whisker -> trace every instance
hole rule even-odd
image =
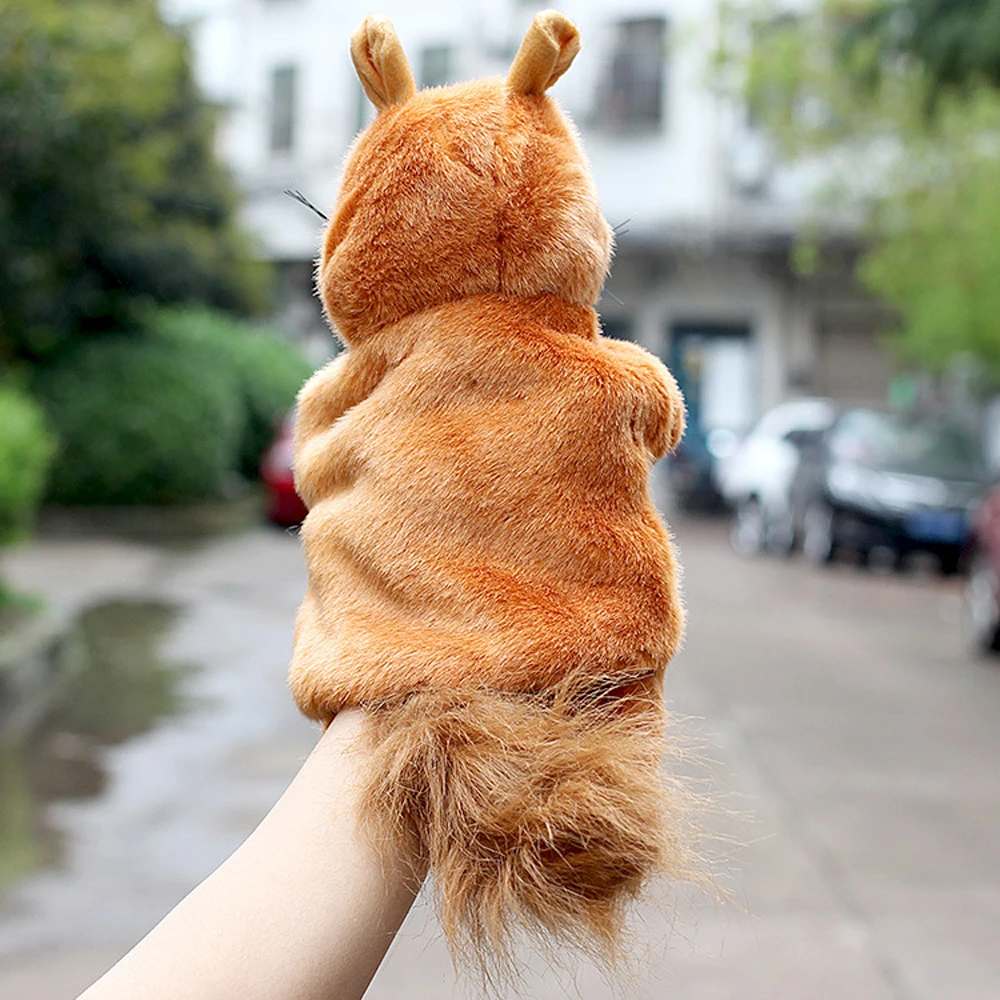
[[[617,234],[619,233],[619,230],[628,225],[628,223],[632,221],[630,217],[613,227],[613,231]]]
[[[282,193],[292,198],[312,211],[324,221],[328,221],[328,217],[314,205],[298,190],[286,189]]]
[[[616,302],[624,307],[625,303],[613,293],[606,289],[604,289],[604,294],[606,294]]]
[[[614,234],[616,238],[623,236],[631,231],[627,228],[620,230],[614,230]]]

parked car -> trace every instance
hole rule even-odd
[[[830,563],[840,550],[853,550],[866,560],[877,548],[893,554],[897,562],[913,551],[926,551],[938,556],[943,573],[957,572],[971,534],[971,513],[983,494],[987,478],[979,440],[973,433],[934,417],[913,418],[865,407],[845,409],[826,432],[804,442],[789,494],[790,530],[808,559],[816,563]]]
[[[779,404],[763,416],[730,456],[720,462],[717,474],[720,492],[732,510],[730,541],[736,551],[746,554],[756,554],[768,549],[790,552],[794,544],[790,503],[791,483],[798,467],[802,448],[830,428],[837,415],[837,407],[829,400],[817,398],[799,398]]]
[[[974,652],[982,654],[1000,652],[1000,487],[995,487],[987,495],[973,517],[973,528],[969,546],[969,570],[964,592],[964,630],[967,643]]]
[[[295,490],[293,470],[293,446],[295,423],[295,413],[293,409],[281,423],[274,440],[262,459],[261,476],[266,492],[266,513],[269,520],[278,525],[288,527],[300,524],[308,511]]]

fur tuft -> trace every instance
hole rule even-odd
[[[455,960],[494,982],[513,973],[512,950],[522,930],[547,949],[569,943],[611,968],[620,965],[626,911],[650,879],[661,874],[680,880],[689,876],[689,853],[680,836],[682,800],[670,792],[660,769],[665,718],[659,694],[611,692],[581,697],[566,683],[552,695],[522,697],[486,690],[419,691],[406,698],[370,706],[372,753],[364,796],[363,817],[376,843],[400,837],[431,871],[439,917]]]

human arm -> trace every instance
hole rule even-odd
[[[362,996],[411,905],[423,875],[412,857],[379,854],[358,829],[360,733],[367,720],[355,709],[338,714],[286,792],[246,842],[101,979],[82,995],[81,1000],[156,1000],[192,996],[204,1000],[317,1000],[328,997],[351,1000]]]

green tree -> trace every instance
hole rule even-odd
[[[231,311],[253,313],[266,306],[266,276],[253,260],[247,240],[235,223],[236,188],[213,154],[215,112],[200,96],[191,74],[186,36],[163,23],[153,0],[0,0],[0,275],[0,362],[45,361],[82,336],[131,327],[148,304],[199,301]]]
[[[914,161],[903,169],[903,182],[873,202],[870,213],[871,244],[859,263],[858,274],[865,285],[892,305],[902,320],[895,342],[901,357],[937,373],[946,370],[955,358],[976,358],[991,384],[1000,386],[1000,152],[995,145],[1000,136],[1000,94],[981,91],[967,102],[949,102],[940,113],[939,122],[922,142],[910,141]]]
[[[831,220],[830,204],[842,220],[848,211],[859,221],[864,247],[857,273],[867,288],[893,306],[901,320],[894,342],[903,357],[932,371],[943,371],[959,354],[977,359],[995,383],[1000,384],[1000,152],[1000,91],[987,54],[1000,52],[1000,31],[978,38],[969,19],[975,9],[1000,9],[1000,3],[917,0],[828,0],[811,12],[790,17],[771,4],[755,8],[750,21],[729,21],[721,66],[739,69],[746,98],[789,162],[808,159],[828,180],[817,192],[818,229]],[[941,35],[932,39],[928,33],[936,15]],[[975,45],[975,49],[959,60],[956,48]]]
[[[933,94],[949,89],[967,89],[981,83],[1000,88],[1000,0],[881,0],[846,26],[841,43],[848,49],[857,44],[875,44],[877,55],[876,68],[902,57],[913,59],[922,66],[930,81]]]

